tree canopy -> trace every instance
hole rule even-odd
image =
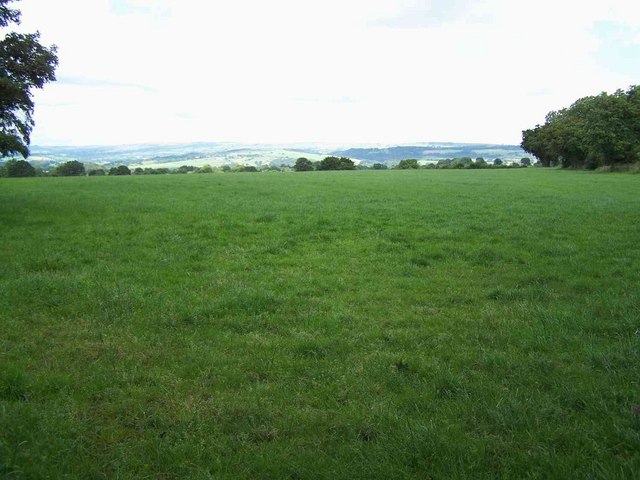
[[[84,164],[75,160],[65,162],[57,166],[53,173],[57,176],[81,176],[85,174],[85,168]]]
[[[640,161],[640,86],[632,86],[627,91],[619,90],[612,94],[602,93],[600,95],[581,98],[568,108],[557,111],[553,111],[548,114],[544,125],[538,125],[533,129],[523,131],[522,148],[537,157],[543,166],[557,166],[579,168],[595,168],[603,166]]]
[[[293,167],[293,168],[296,172],[303,171],[313,171],[314,167],[313,162],[312,163],[309,159],[302,157],[297,159]]]
[[[318,170],[356,170],[355,163],[351,159],[344,157],[340,157],[330,156],[323,159],[318,166]]]
[[[417,169],[419,168],[419,164],[417,159],[405,159],[400,161],[396,167],[398,169]]]
[[[7,161],[4,167],[5,173],[7,177],[32,177],[36,176],[36,170],[28,161],[22,160],[11,159]]]
[[[4,157],[19,154],[26,158],[29,154],[30,135],[34,124],[33,116],[34,106],[32,90],[42,88],[47,83],[55,80],[55,69],[58,64],[55,46],[46,47],[41,44],[39,32],[28,34],[8,32],[0,42],[0,156]],[[20,23],[20,12],[8,6],[15,0],[0,0],[0,28]]]
[[[131,175],[131,170],[125,165],[120,165],[118,166],[112,167],[109,171],[109,175],[121,176],[130,175]]]

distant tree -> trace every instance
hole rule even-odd
[[[164,167],[160,168],[145,168],[144,173],[146,175],[165,175],[171,173],[171,171],[167,168]]]
[[[319,170],[356,170],[355,163],[351,159],[344,157],[337,157],[331,156],[323,159],[320,163],[318,167]]]
[[[123,165],[118,165],[120,166],[112,167],[109,171],[109,175],[112,176],[110,175],[120,176],[131,175],[131,171],[127,166]]]
[[[221,168],[222,171],[226,173],[230,172],[231,170],[231,166],[229,165],[223,165]]]
[[[4,167],[6,177],[36,177],[36,169],[28,162],[24,160],[18,160],[12,159],[7,161]]]
[[[499,166],[503,165],[503,161],[499,158],[495,158],[497,159],[494,159],[493,164],[495,166]]]
[[[244,165],[246,166],[241,166],[238,171],[240,172],[253,173],[258,172],[258,170],[256,166],[250,165]]]
[[[339,159],[338,157],[330,156],[331,157],[326,157],[322,160],[321,160],[319,165],[318,168],[320,170],[339,170]]]
[[[531,159],[527,157],[523,157],[520,161],[520,165],[523,167],[528,167],[532,165]]]
[[[488,166],[487,162],[481,157],[479,157],[473,162],[465,166],[465,168],[472,169],[480,169],[487,168]]]
[[[105,170],[101,169],[92,169],[88,171],[88,176],[102,176],[106,175],[106,174]]]
[[[305,171],[313,171],[314,169],[313,163],[308,159],[303,157],[297,159],[293,167],[294,171],[298,172]]]
[[[214,170],[213,169],[210,165],[206,164],[208,165],[204,165],[196,169],[194,173],[204,174],[205,173],[213,173]]]
[[[405,159],[400,161],[396,167],[398,169],[418,169],[419,167],[418,160],[416,159]]]
[[[75,160],[65,162],[59,165],[55,168],[54,173],[57,176],[81,176],[85,174],[85,168],[84,164]]]
[[[375,170],[383,170],[388,169],[388,166],[386,164],[380,163],[374,163],[372,167]]]
[[[452,167],[455,168],[464,168],[468,167],[473,164],[473,162],[472,158],[467,156],[468,157],[459,157],[454,159],[452,163]]]
[[[47,47],[40,45],[40,33],[28,34],[9,32],[0,42],[0,156],[5,157],[19,154],[26,158],[29,154],[30,135],[34,125],[33,112],[34,114],[33,89],[41,89],[47,83],[55,80],[55,69],[58,63],[55,46]],[[6,27],[13,23],[20,24],[20,12],[7,6],[13,0],[0,0],[0,27]]]
[[[143,175],[144,173],[144,169],[141,167],[136,167],[132,172],[133,175]]]

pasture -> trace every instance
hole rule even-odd
[[[12,179],[0,179],[0,477],[10,479],[80,479],[421,478],[639,478],[640,465],[640,176],[536,169],[507,170],[425,170]]]

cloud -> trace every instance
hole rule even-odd
[[[92,87],[100,89],[129,89],[140,90],[146,92],[154,92],[155,90],[148,86],[137,84],[112,81],[79,76],[58,76],[57,83],[61,85],[81,86],[86,87]]]
[[[160,1],[151,2],[147,0],[109,0],[110,13],[121,16],[134,14],[143,15],[151,15],[157,19],[162,18],[168,18],[171,14],[171,8],[166,2]]]
[[[59,82],[37,92],[34,142],[113,143],[198,140],[371,142],[462,141],[519,143],[521,130],[542,122],[546,113],[569,105],[579,97],[627,86],[638,78],[632,40],[640,21],[640,2],[628,0],[589,2],[545,0],[527,4],[505,0],[350,0],[301,1],[297,0],[245,0],[204,2],[200,0],[21,0],[24,30],[41,30],[45,42],[59,45]],[[602,21],[615,25],[615,31],[629,28],[630,34],[605,36],[593,26]]]
[[[593,31],[599,42],[595,55],[598,61],[603,67],[612,72],[638,77],[640,74],[640,27],[633,26],[615,21],[599,21],[594,24]]]
[[[478,6],[484,2],[476,0],[405,0],[398,3],[399,7],[394,14],[386,18],[382,18],[373,22],[373,25],[394,28],[425,28],[444,25],[454,22],[472,19],[476,21],[484,17],[478,15]]]

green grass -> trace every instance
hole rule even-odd
[[[9,479],[74,478],[82,479],[403,478],[638,478],[640,474],[640,417],[632,412],[640,400],[640,176],[525,169],[521,170],[348,172],[76,178],[10,179],[0,180],[0,477]]]

